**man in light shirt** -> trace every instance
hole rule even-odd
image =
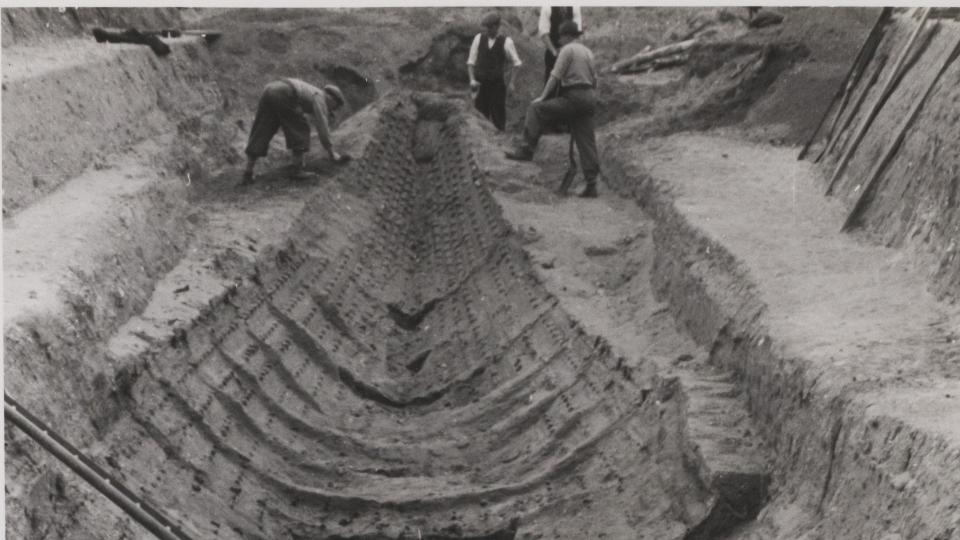
[[[516,149],[506,153],[506,158],[521,161],[531,161],[545,124],[558,121],[566,123],[570,128],[570,135],[579,153],[586,186],[580,197],[597,198],[596,180],[600,171],[599,156],[596,145],[594,115],[597,105],[594,91],[597,84],[597,75],[593,53],[577,39],[582,34],[574,21],[565,21],[558,30],[561,47],[554,68],[540,96],[535,99],[527,109],[522,142]],[[558,97],[551,97],[558,86],[560,90]]]
[[[475,36],[470,49],[467,63],[471,91],[476,92],[474,103],[478,111],[493,122],[496,128],[502,132],[505,128],[506,106],[507,92],[514,93],[514,68],[522,65],[514,44],[511,38],[499,34],[501,19],[499,13],[491,12],[485,15],[480,23],[485,30]]]
[[[549,78],[560,48],[559,33],[559,27],[564,22],[570,20],[576,23],[579,31],[583,32],[583,24],[581,10],[579,6],[558,7],[544,6],[540,10],[538,25],[538,35],[546,47],[544,56],[545,72],[544,81],[546,82]]]
[[[287,148],[293,153],[292,176],[297,179],[309,178],[309,173],[304,171],[305,155],[310,145],[310,121],[315,126],[320,142],[335,162],[340,162],[344,159],[334,151],[330,135],[329,120],[332,112],[341,108],[346,103],[343,94],[334,84],[319,88],[296,78],[286,78],[267,84],[261,96],[245,152],[248,158],[241,185],[253,182],[255,162],[266,155],[273,137],[279,129],[283,130]]]

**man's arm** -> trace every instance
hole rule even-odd
[[[546,83],[542,94],[534,102],[542,101],[553,95],[553,93],[560,84],[562,78],[572,61],[572,51],[567,47],[561,48],[551,74]]]
[[[560,83],[559,79],[557,79],[555,74],[552,72],[544,87],[544,90],[540,96],[533,100],[534,103],[540,102],[546,99],[553,94],[555,90]]]
[[[516,72],[515,68],[521,66],[522,62],[519,57],[513,41],[510,37],[506,37],[504,46],[508,59],[511,62],[507,65],[506,72],[506,79],[508,83],[508,88],[511,93],[514,92],[514,80]]]
[[[538,35],[545,45],[548,50],[555,56],[557,55],[557,51],[550,39],[549,35],[550,29],[550,20],[551,8],[548,6],[541,7],[538,23]]]
[[[573,14],[573,20],[577,25],[578,29],[582,32],[584,28],[583,25],[582,14],[580,6],[572,6]]]
[[[478,32],[473,41],[469,53],[467,63],[468,72],[471,89],[476,88],[479,84],[475,77],[475,65],[477,58],[481,36]]]
[[[328,114],[324,96],[322,91],[312,95],[312,107],[313,111],[311,116],[317,132],[319,140],[332,159],[337,160],[339,157],[333,148],[327,114]]]

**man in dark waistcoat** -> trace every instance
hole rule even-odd
[[[522,64],[512,39],[499,33],[501,19],[497,12],[489,12],[481,20],[483,31],[477,34],[473,40],[467,62],[471,91],[476,92],[474,103],[478,111],[493,122],[496,128],[501,131],[505,130],[507,92],[514,92],[514,68]]]

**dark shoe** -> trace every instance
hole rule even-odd
[[[309,180],[315,178],[316,174],[304,169],[300,168],[296,168],[291,171],[289,176],[291,179],[300,181]]]
[[[520,147],[506,152],[505,151],[505,156],[507,159],[519,161],[533,161],[533,152],[531,149],[524,147]]]
[[[252,171],[244,171],[241,181],[238,185],[241,186],[245,186],[253,183],[254,176]]]
[[[598,194],[596,184],[592,183],[587,185],[583,191],[579,195],[579,197],[584,198],[597,198]]]

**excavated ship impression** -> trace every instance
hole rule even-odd
[[[462,109],[448,101],[406,95],[387,99],[364,153],[342,172],[342,188],[319,189],[308,203],[287,244],[265,257],[254,277],[239,284],[226,305],[197,322],[186,333],[137,359],[123,406],[126,411],[102,443],[102,454],[128,487],[162,509],[187,532],[199,538],[541,538],[635,537],[651,524],[677,538],[703,517],[704,490],[683,466],[683,398],[676,382],[657,378],[651,365],[629,367],[599,338],[586,334],[545,289],[489,191],[470,149]],[[530,523],[537,536],[517,534]]]

